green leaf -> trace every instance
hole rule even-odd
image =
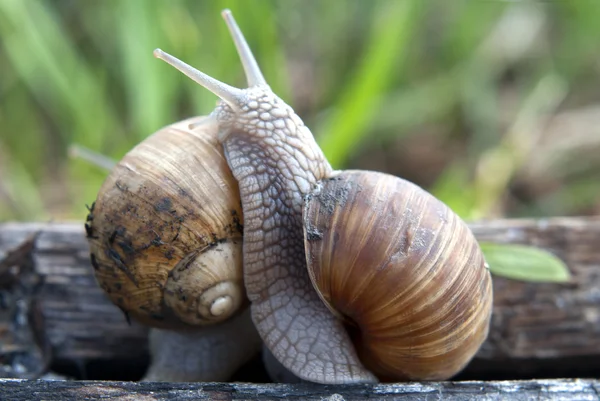
[[[566,265],[560,259],[548,252],[539,248],[520,245],[481,242],[480,246],[490,267],[490,271],[495,275],[522,281],[537,282],[556,282],[560,283],[567,282],[572,278]]]

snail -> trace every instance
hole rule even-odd
[[[108,297],[131,318],[153,328],[150,334],[151,365],[144,379],[158,381],[225,380],[260,348],[260,341],[249,317],[242,275],[242,215],[237,184],[230,172],[216,138],[216,126],[204,123],[206,117],[194,117],[162,128],[132,149],[112,170],[100,189],[85,224],[95,278]],[[237,340],[240,331],[247,333],[241,340]]]
[[[271,91],[230,11],[226,10],[222,14],[231,32],[247,77],[248,89],[239,89],[218,81],[159,49],[154,52],[155,57],[167,62],[220,98],[216,107],[207,118],[218,127],[218,138],[231,171],[238,184],[243,212],[243,263],[244,283],[253,321],[265,345],[279,363],[300,379],[323,383],[354,383],[396,380],[437,380],[454,376],[471,360],[488,334],[492,303],[491,277],[478,243],[464,222],[445,205],[426,191],[400,178],[378,172],[333,170],[310,131],[289,105]]]
[[[245,293],[242,282],[242,262],[241,255],[243,218],[239,203],[235,199],[239,196],[237,186],[226,165],[210,126],[203,125],[194,130],[188,126],[202,122],[202,117],[182,121],[163,128],[132,149],[114,168],[101,187],[88,219],[88,236],[92,251],[95,278],[114,303],[135,319],[149,325],[159,327],[173,327],[225,320],[237,311],[245,300]],[[223,264],[223,269],[209,271],[205,265]]]
[[[212,78],[159,49],[153,54],[172,65],[220,98],[215,109],[195,128],[210,127],[213,131],[229,171],[237,184],[240,196],[229,201],[241,206],[243,221],[242,259],[243,283],[252,321],[269,355],[292,375],[302,380],[331,384],[405,380],[441,380],[455,375],[471,360],[488,334],[492,303],[491,277],[478,244],[464,222],[444,204],[419,187],[398,177],[371,171],[337,171],[332,168],[309,130],[289,105],[272,92],[231,13],[227,9],[222,14],[230,30],[246,75],[248,89],[238,89]],[[121,269],[109,251],[106,263],[114,264],[113,273]],[[228,324],[247,310],[240,315],[234,313],[216,326]],[[161,238],[174,238],[159,232]],[[220,201],[208,199],[211,205]],[[222,341],[235,341],[229,336]]]

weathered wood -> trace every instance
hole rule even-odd
[[[507,243],[532,244],[549,250],[566,262],[573,276],[572,282],[567,284],[540,284],[520,282],[494,277],[495,305],[491,333],[474,363],[489,363],[483,368],[507,372],[521,366],[530,369],[525,362],[545,360],[552,364],[554,375],[563,375],[571,369],[566,363],[557,365],[556,361],[566,358],[577,358],[571,361],[579,365],[583,357],[585,363],[596,363],[595,368],[600,369],[600,266],[600,219],[580,218],[556,218],[544,220],[500,220],[477,223],[470,225],[479,240]],[[26,224],[9,223],[0,225],[0,261],[7,251],[16,247],[29,235],[41,229],[33,259],[35,270],[45,280],[38,293],[40,311],[44,321],[43,333],[49,341],[55,360],[82,361],[147,358],[146,329],[134,322],[129,326],[120,310],[109,302],[94,281],[88,255],[88,246],[84,236],[82,224]]]
[[[43,277],[44,285],[40,289],[41,309],[46,322],[45,333],[50,339],[56,356],[72,359],[87,358],[111,358],[124,355],[135,356],[145,353],[144,344],[147,330],[134,322],[130,326],[124,317],[123,313],[110,302],[100,289],[93,278],[88,247],[81,224],[0,224],[0,252],[8,250],[19,244],[33,232],[41,231],[35,246],[34,261],[35,269]]]
[[[36,242],[33,260],[35,271],[42,277],[43,283],[37,290],[38,307],[44,320],[43,335],[48,339],[54,360],[77,365],[68,367],[73,375],[85,374],[88,361],[103,360],[147,361],[147,329],[135,322],[128,324],[122,312],[112,304],[99,288],[93,277],[89,257],[88,247],[81,224],[9,224],[0,224],[0,260],[4,259],[3,255],[18,246],[33,232],[41,231]]]
[[[485,382],[442,382],[383,385],[329,386],[307,384],[297,385],[272,384],[260,385],[237,383],[162,383],[54,381],[36,381],[0,379],[0,392],[3,400],[48,400],[135,400],[282,400],[295,400],[342,401],[375,399],[380,400],[437,400],[441,399],[451,401],[478,400],[561,400],[596,401],[600,400],[600,380],[556,380]]]
[[[572,275],[572,282],[565,284],[543,284],[522,282],[494,277],[494,314],[489,338],[480,352],[478,357],[501,360],[508,358],[549,358],[600,355],[600,218],[557,218],[541,220],[500,220],[470,224],[478,240],[502,243],[516,243],[536,246],[550,251],[566,263]]]
[[[43,283],[39,274],[35,271],[32,259],[32,253],[39,233],[32,233],[19,246],[10,250],[0,261],[0,361],[0,377],[36,378],[45,371],[51,360],[50,346],[41,332],[44,325],[43,319],[39,311],[39,300],[36,294]]]

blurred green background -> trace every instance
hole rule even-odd
[[[166,124],[194,115],[209,114],[217,98],[151,55],[158,46],[217,78],[236,86],[244,86],[244,75],[219,10],[231,8],[274,91],[291,104],[308,125],[335,167],[383,170],[410,179],[434,193],[467,219],[527,216],[584,215],[600,214],[600,3],[596,0],[523,1],[429,0],[367,1],[354,0],[218,1],[152,0],[54,1],[0,0],[0,221],[83,219],[107,172],[69,154],[74,143],[117,160],[148,135]]]

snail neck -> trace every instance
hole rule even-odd
[[[304,156],[310,164],[304,164],[300,166],[309,173],[313,169],[317,176],[324,168],[328,171],[331,169],[323,153],[316,143],[312,134],[292,108],[270,90],[268,85],[264,84],[241,90],[242,98],[234,104],[221,100],[211,114],[219,126],[219,140],[224,144],[232,133],[248,142],[255,142],[265,148],[269,148],[276,152],[283,154],[291,151],[295,154]],[[292,157],[289,162],[297,164]]]
[[[301,214],[304,196],[312,191],[318,182],[332,173],[332,169],[310,131],[289,105],[272,93],[266,84],[244,90],[245,98],[243,104],[233,108],[226,102],[221,101],[211,115],[217,121],[219,128],[218,136],[223,146],[230,167],[239,184],[244,213],[245,227],[248,234],[261,237],[265,234],[264,226],[272,226],[274,230],[266,230],[279,235],[302,234]],[[288,221],[283,226],[280,216],[288,216]]]
[[[219,128],[218,136],[223,145],[229,165],[240,186],[242,205],[262,205],[244,210],[245,227],[250,234],[260,236],[264,233],[263,226],[271,224],[279,231],[297,231],[302,234],[301,212],[304,196],[312,191],[318,182],[332,173],[332,169],[310,131],[289,105],[271,92],[267,85],[245,89],[245,101],[237,107],[232,107],[226,102],[221,101],[211,115],[217,121]],[[293,225],[280,226],[279,216],[288,216],[293,219]]]
[[[239,185],[244,218],[244,241],[243,246],[244,282],[251,305],[252,318],[263,340],[277,360],[298,377],[307,380],[326,383],[351,383],[376,381],[374,376],[363,367],[341,322],[327,309],[312,286],[306,266],[302,220],[303,199],[320,180],[330,175],[332,170],[309,130],[288,105],[271,93],[265,92],[248,100],[247,109],[235,110],[225,103],[218,106],[213,115],[219,122],[220,136],[228,163]]]

